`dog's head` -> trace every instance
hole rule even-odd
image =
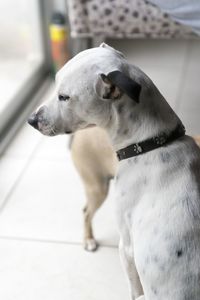
[[[80,53],[70,60],[56,75],[56,97],[49,104],[41,106],[37,111],[30,116],[28,123],[45,135],[52,136],[59,134],[72,133],[80,129],[86,128],[93,125],[97,125],[106,128],[110,123],[112,116],[112,107],[113,103],[119,100],[124,96],[129,98],[136,106],[139,101],[141,88],[140,84],[129,76],[127,67],[128,63],[120,52],[103,43],[100,47],[89,49]]]

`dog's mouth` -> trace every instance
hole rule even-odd
[[[65,131],[66,134],[72,134],[73,132],[69,130]]]

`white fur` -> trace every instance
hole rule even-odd
[[[118,168],[118,174],[116,178],[116,209],[120,235],[120,253],[129,280],[132,299],[143,300],[200,300],[200,294],[200,153],[198,148],[190,137],[186,136],[170,144],[166,147],[162,147],[142,155],[121,161]],[[104,44],[100,47],[84,51],[79,54],[66,64],[57,75],[56,84],[57,94],[66,94],[70,96],[70,100],[65,102],[57,99],[43,108],[40,118],[39,130],[44,134],[51,135],[75,131],[93,124],[100,126],[106,129],[113,145],[116,150],[147,138],[152,137],[163,131],[167,133],[174,129],[180,121],[153,83],[143,72],[126,61],[122,54]],[[139,105],[123,93],[119,100],[102,99],[99,94],[99,74],[106,74],[115,70],[120,70],[142,85]]]

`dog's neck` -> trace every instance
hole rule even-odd
[[[177,125],[180,121],[175,113],[157,89],[155,89],[153,97],[147,97],[147,95],[143,95],[143,98],[139,104],[134,103],[133,100],[129,99],[125,95],[122,99],[115,102],[112,108],[112,116],[111,120],[106,129],[107,129],[109,135],[114,148],[116,150],[126,147],[131,144],[138,143],[158,135],[164,132],[167,134],[174,130]]]

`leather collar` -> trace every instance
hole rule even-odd
[[[184,124],[179,123],[175,129],[170,133],[169,134],[163,133],[159,134],[159,135],[141,142],[129,145],[130,146],[121,149],[116,152],[119,161],[125,159],[136,156],[140,155],[158,148],[164,146],[185,135],[185,129],[183,125]]]

